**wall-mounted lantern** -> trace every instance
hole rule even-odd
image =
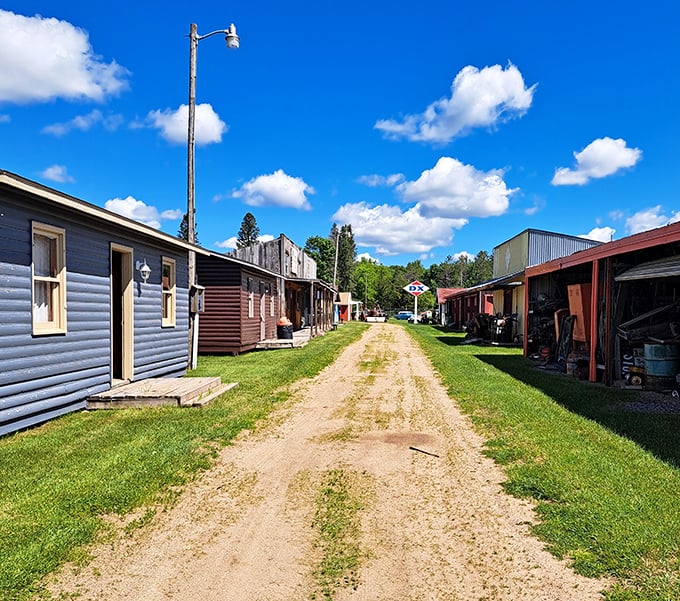
[[[150,268],[146,262],[146,259],[144,259],[143,262],[137,261],[136,264],[136,268],[139,272],[143,282],[146,283],[150,276],[151,272]]]

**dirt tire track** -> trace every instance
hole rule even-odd
[[[56,575],[50,589],[55,598],[84,600],[283,601],[310,599],[315,586],[312,574],[318,560],[312,519],[315,490],[322,472],[339,467],[362,474],[366,485],[366,507],[361,513],[361,545],[366,554],[359,571],[358,588],[337,590],[335,600],[403,601],[448,600],[598,600],[606,582],[579,577],[529,533],[529,524],[536,518],[530,503],[507,496],[500,485],[504,478],[499,468],[481,453],[484,444],[440,384],[425,356],[400,325],[372,324],[361,340],[346,348],[336,362],[314,378],[297,384],[291,399],[254,432],[244,433],[235,444],[222,450],[215,466],[186,488],[177,504],[130,537],[122,537],[92,549],[94,559],[85,569],[66,568]]]

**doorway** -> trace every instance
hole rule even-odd
[[[133,380],[133,249],[111,244],[111,273],[110,277],[111,283],[111,375],[112,385]]]

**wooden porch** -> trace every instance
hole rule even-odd
[[[115,386],[109,390],[102,393],[91,396],[87,399],[87,409],[95,409],[136,408],[169,406],[190,407],[202,406],[234,387],[236,383],[222,384],[220,377],[184,377],[182,378],[151,378]]]
[[[256,348],[260,350],[271,350],[291,348],[300,348],[306,345],[309,341],[311,337],[311,327],[306,327],[299,330],[293,331],[293,339],[282,339],[276,338],[263,340],[257,343]]]

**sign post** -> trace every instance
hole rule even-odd
[[[403,287],[403,290],[414,296],[414,323],[418,323],[418,296],[423,293],[429,290],[429,287],[416,280],[407,285]]]

